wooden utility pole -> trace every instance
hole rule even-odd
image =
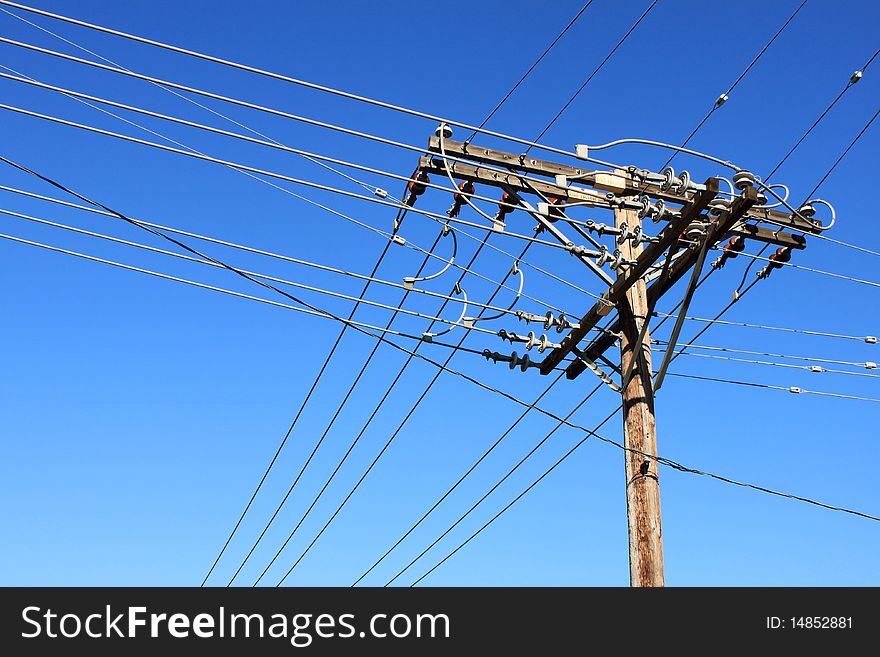
[[[651,359],[650,334],[646,328],[640,349],[641,357],[633,352],[644,323],[649,321],[645,279],[640,279],[626,291],[625,300],[618,303],[622,338],[620,345],[622,373],[632,372],[629,384],[622,389],[625,469],[631,587],[658,587],[664,585],[664,578],[658,466],[657,461],[648,457],[657,455],[653,388],[651,374]],[[635,211],[618,209],[614,213],[616,226],[634,229],[641,221]],[[634,244],[627,240],[620,246],[624,259],[635,260],[642,251],[641,243]],[[618,276],[625,276],[627,267],[623,266],[618,271]],[[635,364],[630,363],[634,357],[638,359]]]
[[[565,334],[557,344],[551,336],[520,335],[508,330],[499,331],[500,338],[532,346],[553,344],[538,362],[514,352],[509,356],[485,349],[483,355],[494,362],[503,362],[524,372],[537,368],[544,377],[563,368],[569,381],[589,370],[622,395],[631,586],[654,587],[664,586],[663,556],[650,339],[647,327],[649,310],[690,272],[693,285],[704,262],[705,248],[720,248],[722,254],[712,266],[719,269],[743,250],[743,239],[774,245],[789,256],[792,249],[806,249],[806,238],[779,228],[810,234],[821,232],[821,227],[806,216],[762,204],[750,172],[736,172],[731,198],[719,195],[720,178],[709,178],[699,185],[685,171],[676,176],[670,167],[656,175],[631,166],[624,170],[591,170],[449,139],[440,134],[430,137],[426,155],[419,160],[418,171],[504,191],[492,229],[505,232],[504,216],[517,209],[533,217],[544,240],[555,240],[588,267],[606,289],[576,322],[561,314],[516,312],[519,320],[538,322]],[[615,225],[571,220],[567,214],[583,209],[613,211]],[[604,356],[620,336],[620,368]],[[650,239],[638,230],[645,217],[654,220]],[[681,238],[690,225],[704,237],[698,240]],[[620,245],[620,258],[611,257],[605,239]],[[621,373],[620,386],[602,369],[605,365]],[[577,146],[576,157],[589,161],[589,147]],[[599,324],[616,308],[618,319],[599,329]],[[686,292],[679,320],[684,318],[693,287]],[[614,280],[603,268],[610,263],[619,262]],[[660,268],[661,273],[647,286],[646,279]],[[722,247],[721,240],[734,238]]]

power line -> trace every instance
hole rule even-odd
[[[770,47],[794,19],[804,6],[808,0],[803,0],[795,10],[757,54],[726,91],[718,98],[709,111],[686,138],[680,147],[684,148],[699,131],[712,115],[726,103],[730,95],[734,90]],[[662,170],[673,161],[679,152],[675,151],[661,168]]]
[[[291,495],[326,438],[372,361],[382,343],[377,340],[338,406],[335,412],[300,469],[281,501],[276,508],[262,530],[229,580],[226,586],[231,586],[255,551]],[[389,319],[385,327],[386,331],[390,329],[397,315],[396,311]],[[417,276],[421,274],[428,261],[427,257],[421,264]],[[409,293],[408,289],[403,295],[398,305],[402,306]],[[436,244],[442,238],[442,233],[437,236]],[[438,314],[442,311],[447,302],[445,300]]]
[[[577,403],[573,409],[549,432],[497,482],[448,528],[436,539],[386,582],[384,586],[389,586],[402,575],[455,528],[475,509],[513,474],[533,454],[554,435],[556,431],[584,405],[604,384],[600,383],[583,399]]]
[[[257,278],[323,295],[360,303],[385,310],[389,310],[406,314],[411,316],[434,321],[453,326],[461,326],[458,322],[412,310],[393,306],[362,297],[357,297],[332,290],[325,289],[257,272],[241,269],[246,273]],[[0,214],[4,214],[14,217],[54,227],[147,251],[212,267],[222,267],[213,262],[162,249],[96,232],[70,226],[61,223],[35,217],[0,207]],[[494,336],[498,336],[495,331],[474,326],[474,331]]]
[[[653,8],[657,4],[658,0],[653,0],[650,4],[594,70],[590,74],[576,91],[538,135],[534,141],[538,142],[555,123],[575,100],[591,81],[601,70],[619,48],[628,38]],[[531,143],[525,152],[528,153],[531,147]]]
[[[449,364],[452,357],[448,357],[414,403],[367,468],[314,538],[278,583],[279,586],[292,572],[312,548],[341,511],[360,486],[402,430]],[[351,452],[391,393],[410,364],[411,360],[409,357],[402,366],[352,443],[348,451],[305,513],[258,578],[255,585],[264,577],[273,564],[281,554],[319,498],[330,483],[344,461]],[[469,334],[466,329],[458,343],[460,347]],[[530,245],[526,245],[523,250],[523,256]],[[498,292],[498,288],[490,299],[490,302]]]
[[[555,46],[582,15],[590,6],[594,0],[588,0],[563,29],[545,49],[541,54],[489,113],[466,141],[471,141],[476,135],[488,122],[528,77],[546,56]]]
[[[368,275],[359,274],[338,268],[255,248],[160,224],[153,223],[137,218],[140,223],[157,229],[227,247],[292,263],[401,289],[409,289],[405,285]],[[104,216],[115,217],[113,214],[97,209],[16,188],[0,185],[0,190],[7,191]],[[416,293],[457,302],[464,303],[462,299],[424,289],[413,287],[411,291]],[[434,254],[430,251],[416,245],[410,241],[406,241],[403,247],[412,249],[449,265],[450,261]],[[468,304],[499,312],[516,315],[514,311],[496,306],[487,305],[469,298]],[[472,271],[470,273],[497,286],[497,281]],[[381,234],[389,239],[391,234],[382,232]],[[516,293],[513,288],[504,288]],[[454,267],[461,267],[454,263],[450,263]],[[539,301],[541,305],[546,306],[545,302]],[[76,230],[70,226],[69,230]]]
[[[769,180],[788,159],[803,142],[849,90],[853,86],[858,82],[861,77],[853,74],[840,92],[814,121],[765,178]],[[868,67],[877,55],[880,54],[880,49],[878,49],[860,70],[862,74]]]
[[[365,201],[421,214],[437,222],[461,224],[466,226],[484,229],[484,225],[457,218],[452,218],[410,206],[405,206],[398,202],[364,195],[304,179],[296,178],[288,175],[177,148],[56,117],[0,103],[0,108],[37,118],[42,119],[158,149],[210,162],[231,168],[271,177],[293,183]],[[595,294],[530,262],[522,260],[521,264],[580,292],[593,298],[599,298]],[[537,243],[571,253],[570,246],[556,242],[552,242],[521,234],[505,231],[504,235],[523,241]],[[380,230],[365,223],[321,205],[320,207],[371,231],[382,234]],[[450,229],[471,240],[479,242],[479,238],[451,224]],[[515,260],[512,254],[496,246],[488,245],[491,249]],[[292,194],[315,205],[319,204],[287,190]],[[586,256],[598,256],[599,252],[587,251]],[[533,298],[538,303],[544,303]]]
[[[446,299],[456,303],[479,307],[516,317],[516,311],[498,306],[488,305],[470,298],[466,302],[461,298],[443,294],[431,290],[414,287],[410,288],[403,284],[372,276],[358,273],[273,252],[219,239],[212,237],[138,219],[141,223],[154,228],[211,243],[319,270],[398,289],[407,289],[411,292],[435,298]],[[0,184],[0,190],[7,191],[105,216],[114,216],[100,210]],[[107,239],[115,239],[105,234],[84,230],[64,224],[9,211],[11,215],[27,220],[50,225]]]
[[[508,93],[498,104],[483,121],[480,126],[481,129],[490,119],[504,103],[528,75],[550,50],[555,44],[565,33],[577,19],[586,9],[590,4],[593,0],[589,0],[589,1],[584,7],[572,20],[559,36],[554,40],[541,56],[538,60],[516,84]],[[349,450],[337,466],[334,471],[328,479],[324,486],[317,496],[312,504],[305,513],[300,521],[291,533],[289,538],[284,543],[276,554],[276,555],[263,572],[260,577],[261,578],[268,570],[274,562],[277,557],[283,550],[287,543],[294,534],[299,527],[302,522],[317,502],[320,497],[329,485],[335,475],[341,467],[347,457],[351,452],[355,445],[359,439],[363,432],[363,430],[355,440],[352,444]],[[269,526],[274,519],[280,509],[283,505],[290,493],[288,490],[288,493],[282,501],[276,510],[275,514],[273,516],[267,524],[254,546],[248,554],[248,558],[252,554],[254,549],[259,541],[263,536],[268,529]],[[471,261],[472,262],[475,260],[479,252],[482,247],[482,245],[486,243],[486,241],[491,233],[487,233],[487,235],[481,243],[477,251],[474,255]],[[381,406],[387,396],[387,392],[385,397],[383,397],[376,409],[371,416],[364,428],[366,427],[375,415],[375,414]],[[401,369],[400,373],[392,385],[389,389],[389,393],[392,387],[393,388],[397,381],[400,375],[402,374],[409,362],[409,360]],[[361,374],[365,370],[370,361],[372,355],[368,358],[366,363],[365,363],[364,367],[361,371]],[[242,561],[242,564],[233,576],[233,578],[241,571],[241,567],[245,564]],[[428,387],[426,391],[430,389],[431,385],[433,385],[433,381]],[[293,486],[291,486],[291,491],[296,483],[295,481]],[[409,416],[404,420],[404,424],[405,423]],[[528,247],[523,251],[523,255]],[[361,378],[359,374],[358,379]],[[245,561],[248,560],[246,556]],[[462,277],[466,274],[462,274]],[[474,131],[474,136],[476,133]],[[417,402],[416,406],[419,404]],[[335,418],[337,416],[334,416],[334,420]],[[403,425],[401,423],[401,428]],[[230,584],[231,582],[233,580],[230,580]],[[415,410],[415,407],[412,409]],[[259,578],[257,581],[259,582]],[[332,427],[332,420],[331,425]],[[328,428],[329,431],[329,425]],[[473,134],[472,137],[473,139]],[[497,289],[496,292],[497,294]],[[482,315],[482,310],[481,313]],[[430,326],[429,329],[430,331]],[[378,347],[378,342],[377,345]],[[560,376],[561,378],[561,373]],[[341,405],[340,408],[341,410]],[[337,413],[338,415],[338,410]],[[326,431],[325,434],[326,436]],[[393,436],[392,439],[393,441]],[[389,443],[390,445],[390,440]],[[381,452],[380,455],[381,457]],[[302,475],[302,470],[301,473]]]
[[[417,521],[404,532],[393,545],[389,548],[365,571],[359,577],[351,586],[356,586],[386,558],[435,510],[451,495],[464,480],[469,476],[522,421],[529,413],[553,388],[561,379],[565,371],[561,371],[559,375],[537,396],[531,406],[523,411],[516,419],[465,472]]]
[[[764,389],[788,392],[796,394],[805,394],[823,396],[844,399],[880,403],[880,399],[848,395],[844,394],[808,390],[793,386],[791,387],[784,387],[754,382],[749,382],[720,378],[703,376],[684,373],[668,373],[669,376],[736,385]]]
[[[770,262],[787,267],[839,279],[857,283],[873,287],[880,287],[880,283],[872,281],[818,269],[790,262],[784,262],[767,258],[757,254],[753,254],[742,252],[741,255],[756,261]],[[718,247],[714,250],[720,250]]]
[[[870,373],[849,371],[845,370],[831,369],[820,366],[797,365],[789,363],[782,363],[770,361],[765,361],[712,354],[684,352],[679,352],[686,356],[735,362],[749,364],[753,364],[803,370],[815,373],[830,373],[862,377],[875,378],[880,378],[880,375]],[[693,344],[690,348],[694,348]]]
[[[1,11],[29,25],[103,61],[111,65],[129,70],[118,63],[105,57],[94,51],[72,40],[58,34],[21,16],[0,7]],[[155,86],[172,95],[231,123],[243,128],[256,135],[269,140],[276,144],[280,145],[280,143],[268,137],[264,134],[247,125],[190,98],[172,89],[164,87],[156,83],[151,83]],[[302,154],[305,159],[342,177],[366,189],[372,193],[379,193],[383,190],[359,180],[307,154]],[[3,66],[7,70],[17,72],[7,67]],[[32,81],[37,82],[32,78],[28,78]]]
[[[880,113],[880,109],[878,109],[841,154],[817,183],[811,192],[806,197],[811,198],[828,178],[853,147],[858,142]]]
[[[301,86],[348,99],[411,115],[420,118],[452,125],[502,139],[559,154],[572,156],[570,152],[523,139],[434,115],[336,89],[331,87],[308,82],[288,76],[168,44],[62,15],[49,12],[6,0],[0,0],[0,4],[8,6],[127,39],[218,64]]]
[[[0,68],[10,71],[16,75],[0,72],[0,77],[52,91],[72,98],[96,110],[181,146],[199,154],[197,150],[173,139],[92,104],[98,103],[219,135],[294,154],[322,165],[328,162],[400,181],[409,182],[411,178],[385,170],[312,152],[289,146],[268,137],[260,139],[136,106],[42,82],[4,65],[0,64]],[[512,209],[520,209],[519,205],[456,189],[427,181],[420,181],[425,187],[449,193],[460,194],[469,198],[488,202]],[[386,198],[388,194],[385,190],[352,177],[332,167],[331,170],[363,187],[381,198]],[[266,136],[244,125],[244,128],[264,137]],[[461,160],[452,156],[446,156],[450,159]],[[243,124],[233,120],[238,126]],[[256,178],[262,182],[267,182],[262,179]],[[394,199],[400,203],[400,199]]]
[[[193,286],[199,288],[217,292],[290,310],[320,318],[333,319],[339,322],[344,321],[353,328],[384,331],[383,327],[355,320],[341,320],[329,312],[296,306],[180,277],[107,259],[11,235],[0,233],[0,238],[22,244],[76,257],[97,263],[110,265],[119,268]],[[432,340],[431,345],[447,348],[452,348],[479,356],[484,356],[482,351],[456,346],[437,340]],[[395,330],[387,330],[388,333],[422,343],[424,340],[422,336]],[[389,341],[407,354],[412,352]],[[432,362],[429,358],[425,361]]]
[[[658,457],[650,456],[659,462],[684,472],[688,472],[714,478],[732,484],[748,487],[768,493],[788,497],[827,508],[848,513],[869,519],[880,521],[880,518],[859,512],[839,507],[835,507],[809,499],[778,492],[751,484],[747,484],[740,482],[718,475],[689,468],[670,460]],[[397,350],[412,354],[412,355],[432,364],[441,369],[441,371],[447,371],[478,386],[524,406],[530,405],[510,394],[487,385],[469,376],[440,364],[422,355],[411,352],[392,341],[385,338],[381,338],[357,326],[352,322],[346,322],[333,315],[327,314],[321,315],[344,322],[362,332],[382,340]],[[627,451],[634,451],[613,440],[597,435],[595,436],[603,441],[616,446],[621,449]],[[3,161],[10,163],[17,168],[30,172],[44,180],[48,180],[40,174],[39,174],[14,163],[0,156]],[[562,419],[554,414],[539,407],[535,406],[534,409],[542,414],[557,420]],[[276,290],[281,294],[293,300],[298,303],[302,303],[294,297],[280,290]],[[587,431],[581,426],[565,421],[565,424],[574,428]],[[274,289],[271,285],[257,281],[253,281],[258,284],[269,289]],[[87,199],[72,191],[70,193],[87,202],[92,202]],[[30,242],[16,238],[5,236],[10,239],[25,243],[30,243]],[[275,305],[286,305],[279,302],[274,302],[266,300]],[[125,220],[138,226],[137,222],[130,219]],[[581,441],[578,446],[584,442],[589,435],[595,435],[591,433]],[[160,234],[158,234],[165,239],[174,239]],[[61,186],[53,181],[49,181],[52,185]],[[313,310],[317,315],[323,311],[318,310]],[[174,277],[159,275],[173,280]],[[238,293],[233,293],[244,297],[249,296]],[[65,250],[55,249],[65,253]],[[101,259],[91,258],[99,261]],[[243,278],[248,276],[242,274]],[[642,454],[646,457],[650,455]],[[211,287],[207,286],[202,285],[202,287]],[[233,267],[232,271],[236,271]],[[127,267],[132,269],[136,268]]]
[[[877,343],[877,338],[873,336],[859,336],[795,328],[773,326],[755,323],[737,322],[727,320],[713,319],[691,316],[687,316],[685,320],[707,323],[715,323],[722,325],[790,333],[837,339],[850,340],[872,344]],[[671,318],[676,316],[655,310],[655,314],[665,318]]]
[[[670,459],[644,453],[637,450],[629,449],[624,445],[595,433],[622,409],[622,403],[617,408],[592,430],[579,429],[587,431],[586,435],[510,502],[460,544],[411,584],[415,586],[458,552],[509,509],[569,457],[592,436],[606,443],[614,445],[624,451],[637,452],[640,456],[654,460],[662,464],[682,472],[708,477],[729,484],[751,489],[768,494],[806,503],[823,508],[880,522],[880,517],[843,507],[832,505],[812,499],[737,480],[717,474],[688,467]],[[731,308],[743,295],[748,293],[760,279],[756,279],[742,293],[728,304],[694,336],[689,343],[672,356],[672,361],[676,359],[716,322],[721,322],[719,318]],[[573,423],[563,420],[564,424],[573,427]],[[673,376],[678,373],[668,373]]]
[[[866,519],[880,522],[880,517],[843,507],[832,505],[809,498],[779,491],[762,486],[736,480],[712,473],[684,466],[679,463],[660,457],[656,457],[657,462],[668,467],[682,472],[710,478],[729,484],[754,490],[768,494],[798,501],[830,510],[845,513]],[[578,449],[592,436],[602,438],[594,433],[617,413],[618,408],[594,429],[590,431],[516,497],[461,543],[410,585],[414,586],[423,580],[468,544],[523,497]]]
[[[715,346],[690,344],[689,348],[703,350],[761,356],[772,358],[778,358],[811,362],[857,367],[862,367],[868,369],[873,369],[876,363],[868,362],[859,362],[804,356],[796,356],[776,353]],[[667,344],[664,340],[652,340],[652,342],[659,344]]]

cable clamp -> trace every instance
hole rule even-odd
[[[802,389],[798,387],[794,386],[791,387],[787,390],[791,393],[798,394],[802,392]]]
[[[374,195],[380,198],[387,198],[390,194],[385,190],[377,187],[374,191]]]
[[[865,336],[864,341],[865,342],[869,344],[875,344],[878,342],[878,338],[875,336]]]
[[[865,368],[870,370],[877,369],[877,363],[868,361],[868,362],[863,363]]]
[[[406,241],[402,236],[398,235],[393,235],[391,239],[391,241],[399,245],[404,246],[406,243]]]

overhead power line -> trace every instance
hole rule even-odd
[[[825,182],[849,152],[863,136],[880,114],[880,109],[878,109],[867,122],[864,126],[826,172],[820,179],[812,190],[806,197],[811,198]]]
[[[14,74],[0,72],[2,78],[52,91],[79,101],[96,110],[181,146],[195,153],[203,153],[180,142],[92,104],[97,103],[203,131],[294,154],[322,165],[327,162],[404,182],[410,182],[410,177],[385,170],[289,146],[270,138],[257,138],[121,102],[42,82],[4,65],[0,64],[0,68],[10,71]],[[474,200],[487,202],[515,210],[521,206],[477,194],[466,192],[428,181],[422,181],[425,187],[449,193],[460,194]],[[388,194],[385,190],[352,177],[334,168],[330,169],[381,198],[387,198]],[[449,159],[460,159],[449,156]],[[400,199],[394,199],[401,203]]]
[[[473,131],[466,141],[471,141],[496,113],[506,102],[542,61],[569,30],[592,4],[593,0],[588,0],[577,13],[545,49],[540,55],[482,121],[476,130]]]
[[[736,385],[764,389],[788,392],[796,394],[802,394],[832,397],[842,399],[880,403],[880,399],[826,392],[803,389],[795,386],[789,387],[784,387],[754,382],[749,382],[683,373],[668,373],[669,376]]]
[[[5,109],[25,115],[46,120],[154,148],[214,163],[230,168],[267,176],[288,182],[369,202],[417,213],[427,217],[438,223],[457,224],[483,229],[487,226],[458,218],[452,218],[415,207],[407,206],[398,201],[391,201],[352,192],[313,181],[294,177],[288,175],[214,157],[154,142],[28,110],[0,103],[0,109]],[[521,264],[584,294],[593,298],[599,297],[595,294],[526,260],[521,260]],[[558,242],[553,242],[504,230],[503,235],[523,241],[536,243],[571,252],[569,247]],[[378,234],[384,234],[381,230],[299,195],[295,195],[300,199],[305,200],[355,224]],[[479,238],[451,224],[450,229],[471,240],[481,242]],[[491,249],[514,260],[515,256],[505,250],[489,244]],[[599,252],[588,251],[585,254],[598,256]],[[461,268],[453,262],[452,267]],[[439,260],[439,256],[431,255]]]
[[[278,73],[243,64],[154,40],[58,14],[49,12],[6,0],[0,0],[0,4],[112,35],[240,70],[289,83],[363,103],[406,114],[435,122],[444,122],[467,130],[471,130],[494,137],[559,154],[572,156],[571,152],[497,132],[420,111],[344,91],[327,86],[309,82]]]
[[[390,579],[383,586],[389,586],[400,577],[461,523],[476,508],[511,476],[542,446],[555,434],[557,430],[579,410],[583,407],[586,403],[604,384],[600,383],[596,386],[560,421],[523,457],[498,481],[471,506],[462,514],[440,535],[402,568]],[[410,529],[410,531],[416,528],[421,520]],[[447,494],[452,491],[454,486]]]
[[[274,522],[304,474],[351,397],[382,344],[381,340],[377,340],[325,428],[280,502],[264,525],[262,530],[228,581],[227,586],[231,586],[243,569]],[[384,336],[390,329],[397,315],[397,311],[389,318],[384,331],[379,335]],[[420,275],[429,261],[425,257],[418,270],[416,276]],[[397,306],[402,307],[410,291],[406,290]],[[435,246],[443,236],[441,232],[435,241]],[[447,302],[444,301],[438,314],[444,309]],[[415,347],[420,348],[421,343]]]
[[[279,587],[306,556],[349,501],[403,429],[424,400],[442,373],[451,361],[451,356],[447,358],[413,404],[358,480],[309,544],[277,584]],[[265,568],[255,583],[259,583],[282,553],[320,497],[332,481],[342,464],[354,448],[392,392],[411,363],[409,357],[403,364],[351,444],[348,450],[317,496]],[[466,327],[457,345],[462,346],[469,334]],[[501,288],[498,288],[489,299],[490,304]],[[530,246],[527,244],[520,255],[525,254]]]
[[[730,320],[711,319],[692,316],[687,316],[685,320],[695,321],[705,323],[715,323],[722,325],[790,333],[837,339],[851,340],[871,344],[876,344],[878,340],[873,336],[859,336],[812,330],[786,327],[782,327],[753,323],[729,321]],[[666,313],[656,311],[655,314],[665,318],[673,318],[676,316]]]
[[[629,37],[642,21],[651,11],[659,0],[653,0],[650,4],[639,17],[631,26],[594,70],[590,73],[586,79],[569,99],[550,121],[541,131],[533,142],[539,142],[549,130],[602,69],[605,65],[619,48]],[[529,152],[532,145],[531,143],[525,152]]]
[[[721,94],[704,117],[698,123],[682,143],[679,147],[683,148],[687,146],[693,138],[702,128],[712,115],[726,103],[734,90],[763,56],[770,47],[794,19],[809,0],[803,0],[801,3],[761,49],[725,92]],[[675,151],[661,168],[662,170],[671,163],[680,152]]]
[[[355,296],[253,271],[242,269],[242,271],[258,279],[296,288],[323,295],[360,303],[385,310],[391,310],[397,313],[403,313],[411,316],[434,321],[453,326],[461,326],[458,322],[412,310],[393,306],[362,297]],[[199,264],[217,268],[223,268],[214,262],[178,253],[136,242],[66,225],[61,223],[35,217],[0,207],[0,213],[25,220],[50,226],[155,253]],[[496,336],[496,331],[474,326],[472,330],[489,335]]]
[[[517,312],[506,308],[486,304],[470,298],[465,302],[462,298],[443,294],[431,290],[415,287],[409,288],[404,284],[331,266],[313,262],[220,239],[168,226],[137,219],[141,223],[157,229],[242,251],[318,270],[398,289],[408,289],[413,293],[448,300],[456,303],[483,308],[499,313],[515,316]],[[6,191],[104,216],[114,216],[101,210],[6,186],[0,184],[0,190]],[[105,238],[111,237],[100,233],[85,231],[71,226],[16,212],[13,216],[66,229],[75,232],[81,232]]]

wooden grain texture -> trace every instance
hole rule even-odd
[[[638,360],[628,385],[622,390],[624,450],[631,587],[659,587],[664,585],[664,576],[658,463],[650,457],[657,455],[655,417],[651,373],[650,331],[646,332],[639,355],[632,352],[644,323],[648,321],[648,302],[645,281],[641,278],[626,290],[625,298],[619,305],[621,332],[621,372],[628,372],[633,357]],[[635,212],[624,210],[615,210],[615,222],[617,226],[638,224],[639,219]],[[626,258],[639,258],[643,247],[626,242],[621,247]],[[628,275],[624,269],[617,273],[620,277]]]

